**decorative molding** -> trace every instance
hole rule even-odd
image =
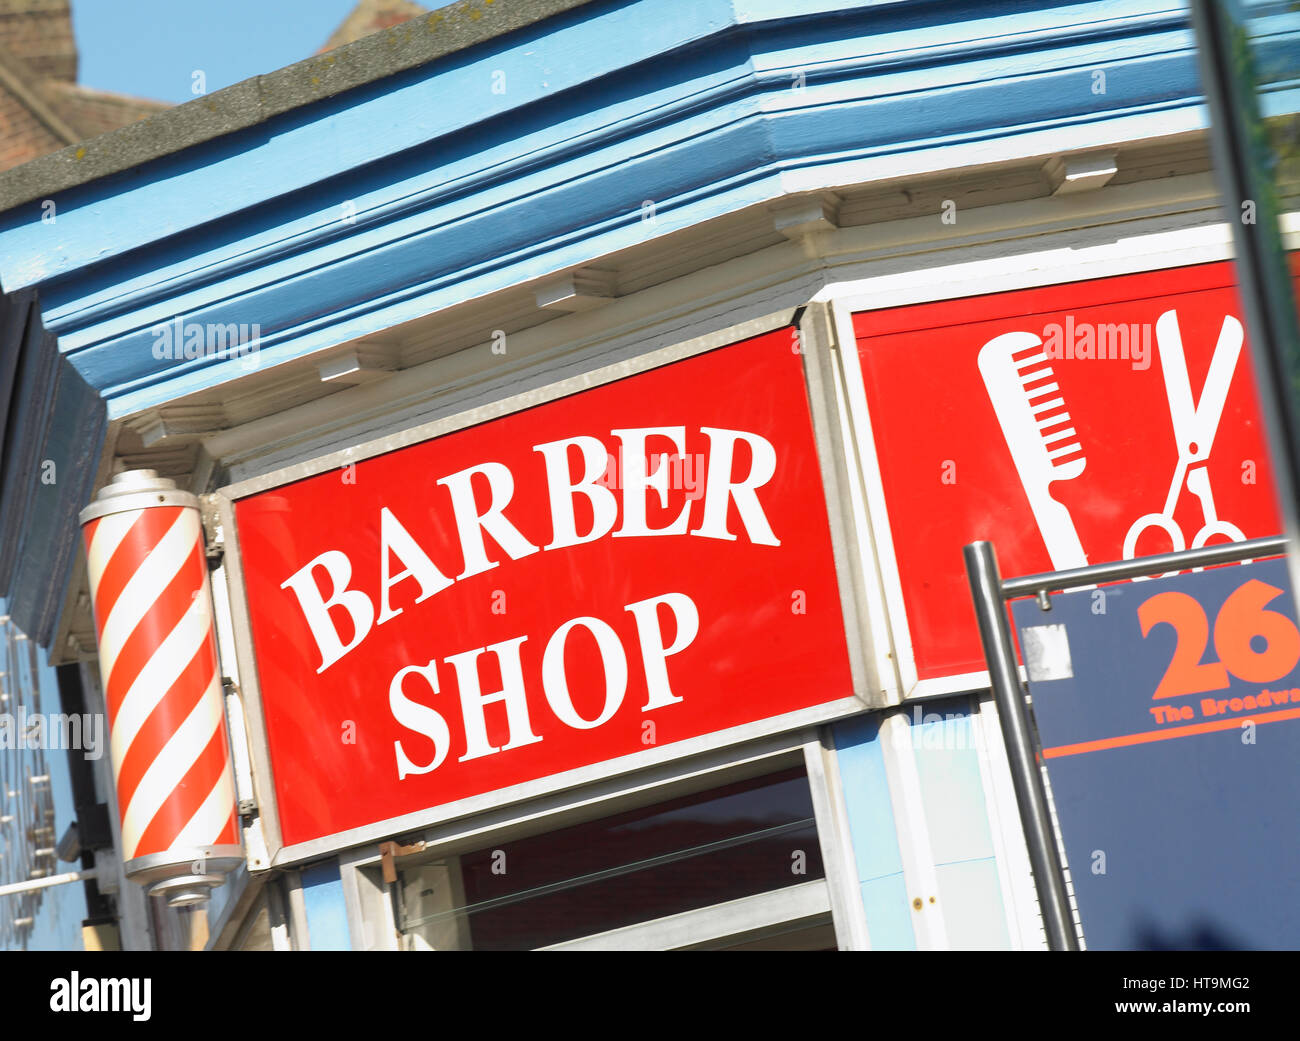
[[[557,278],[539,285],[535,294],[538,308],[566,312],[586,311],[608,304],[615,296],[616,276],[615,272],[583,267]]]
[[[317,366],[321,382],[342,386],[359,384],[384,377],[395,367],[391,352],[383,347],[371,344],[358,344],[321,361]]]
[[[1048,160],[1043,169],[1052,188],[1052,194],[1058,196],[1099,189],[1109,183],[1118,171],[1117,156],[1114,150],[1069,156],[1056,156]]]
[[[795,241],[810,233],[833,230],[839,227],[838,212],[843,199],[832,191],[821,195],[792,200],[775,204],[770,208],[774,226],[778,232]]]
[[[177,404],[156,409],[131,418],[125,424],[128,428],[136,431],[144,448],[148,449],[169,438],[190,437],[219,430],[229,425],[223,406],[210,404],[196,405]]]

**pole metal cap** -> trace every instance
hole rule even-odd
[[[79,522],[83,525],[94,519],[111,514],[161,506],[176,506],[198,508],[199,504],[197,497],[189,492],[178,489],[174,481],[169,478],[159,476],[155,469],[137,469],[119,472],[80,513]]]

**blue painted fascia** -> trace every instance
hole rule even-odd
[[[881,716],[864,714],[834,723],[832,732],[850,838],[871,948],[875,950],[916,950],[916,937],[900,847],[880,732]]]
[[[42,225],[37,202],[0,217],[0,278],[7,288],[41,284],[45,321],[78,371],[108,402],[110,419],[132,414],[247,374],[239,360],[210,357],[178,362],[154,357],[154,329],[178,314],[193,322],[260,326],[259,366],[278,364],[481,295],[546,276],[789,192],[890,176],[929,152],[928,167],[988,144],[1013,154],[1012,137],[1033,134],[1035,149],[1074,148],[1090,128],[1120,120],[1139,138],[1197,125],[1203,119],[1189,32],[1181,4],[1148,2],[1026,5],[989,3],[798,4],[660,1],[593,4],[477,49],[336,97],[56,198],[58,222]],[[491,95],[492,73],[504,72],[507,94]],[[1092,93],[1092,73],[1107,72],[1107,93]],[[641,219],[646,199],[655,202],[654,222]]]
[[[314,951],[343,951],[352,950],[340,869],[336,859],[304,867],[300,875],[304,914],[307,928],[306,947]],[[300,944],[304,938],[298,937]]]

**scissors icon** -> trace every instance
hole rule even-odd
[[[1193,403],[1181,336],[1175,311],[1170,310],[1161,315],[1156,323],[1156,337],[1172,422],[1179,456],[1163,511],[1142,516],[1130,528],[1125,537],[1123,559],[1133,559],[1140,535],[1154,527],[1162,529],[1172,541],[1175,552],[1187,549],[1183,532],[1172,518],[1183,484],[1199,499],[1204,522],[1193,538],[1192,548],[1201,548],[1216,534],[1234,541],[1245,541],[1245,534],[1233,524],[1218,519],[1206,464],[1212,447],[1243,341],[1242,325],[1233,316],[1225,317],[1199,402]]]

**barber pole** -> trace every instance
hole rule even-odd
[[[149,469],[118,474],[80,514],[87,549],[88,571],[110,734],[110,748],[121,823],[121,850],[127,876],[178,907],[202,902],[242,860],[234,785],[224,720],[221,675],[218,661],[198,499]]]

